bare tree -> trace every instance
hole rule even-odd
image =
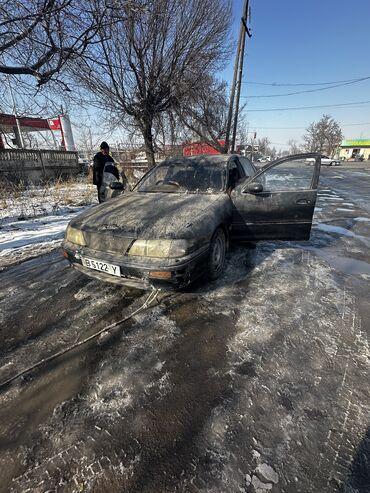
[[[109,111],[119,120],[128,120],[133,123],[143,136],[149,166],[155,164],[154,155],[155,149],[153,132],[159,115],[172,112],[187,100],[207,76],[214,73],[227,58],[226,47],[228,30],[230,23],[230,5],[228,0],[155,0],[149,1],[141,0],[128,4],[122,0],[111,0],[112,4],[105,20],[109,20],[109,26],[99,32],[99,44],[88,47],[82,62],[74,67],[73,73],[74,79],[90,91],[90,101],[105,110],[107,115]]]
[[[174,106],[174,112],[178,119],[180,124],[191,131],[191,138],[197,138],[206,143],[222,153],[226,151],[222,140],[225,136],[228,112],[228,97],[226,84],[218,81],[210,76],[204,76],[201,82],[184,96],[182,101],[178,101]]]
[[[289,153],[293,155],[296,154],[298,154],[302,152],[302,145],[299,144],[297,140],[293,139],[290,139],[288,142],[289,149]]]
[[[98,148],[99,143],[104,139],[100,135],[96,135],[92,126],[86,123],[84,123],[79,130],[77,136],[77,150],[82,151],[87,159],[92,160],[94,155]]]
[[[28,76],[36,79],[39,87],[53,79],[68,89],[60,75],[65,66],[72,60],[83,55],[89,45],[95,42],[97,32],[103,28],[106,11],[102,0],[0,0],[0,73],[5,74]]]
[[[224,141],[227,121],[228,105],[228,96],[226,84],[216,80],[211,76],[205,76],[202,82],[193,91],[189,92],[179,104],[175,104],[170,110],[157,116],[153,125],[153,133],[156,145],[162,145],[167,142],[171,145],[179,145],[190,141],[199,140],[211,146],[221,152],[225,152]],[[242,107],[239,117],[240,126],[238,132],[237,137],[239,144],[246,144],[248,139],[248,123]]]
[[[51,132],[35,131],[23,131],[22,134],[23,140],[27,149],[39,149],[43,148],[47,149],[51,149],[55,147],[55,143]]]
[[[249,136],[251,133],[249,130],[249,123],[245,110],[247,105],[243,105],[239,110],[238,120],[237,133],[237,142],[241,145],[246,145],[248,144],[250,139]]]
[[[179,121],[177,117],[171,112],[167,112],[159,115],[155,118],[153,125],[153,139],[156,147],[164,149],[167,146],[175,146],[181,144],[188,139],[190,135],[187,131]]]
[[[257,138],[256,145],[258,145],[258,151],[262,156],[269,155],[270,151],[270,146],[271,142],[267,137],[263,137],[258,139]]]
[[[269,149],[269,154],[272,160],[276,159],[277,158],[278,152],[275,146]]]
[[[186,142],[197,140],[207,144],[222,153],[227,151],[224,144],[229,104],[229,98],[226,84],[218,81],[211,76],[205,77],[202,82],[182,100],[180,104],[176,105],[167,112],[158,115],[153,124],[153,132],[156,148],[168,143],[173,146],[178,146]],[[248,130],[249,126],[243,106],[239,113],[239,125],[237,135],[237,142],[241,145],[246,145],[248,141]]]
[[[332,156],[335,150],[340,144],[343,138],[342,131],[338,122],[333,119],[330,115],[325,115],[317,122],[312,124],[307,128],[306,133],[303,137],[305,149],[309,152],[318,152]]]

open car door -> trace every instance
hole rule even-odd
[[[310,153],[285,157],[268,164],[238,185],[231,193],[231,198],[233,205],[233,216],[231,233],[233,238],[247,241],[268,239],[291,240],[309,240],[313,214],[316,201],[321,162],[320,154]],[[314,162],[306,161],[308,158],[314,158]]]

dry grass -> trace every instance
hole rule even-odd
[[[88,181],[88,177],[84,177],[83,181],[70,180],[66,181],[59,180],[50,187],[51,196],[54,207],[70,205],[73,206],[80,206],[89,205],[96,202],[96,197],[97,195],[95,186],[91,185],[92,181]]]
[[[28,186],[23,182],[14,183],[6,182],[0,182],[0,211],[2,217],[16,215],[18,219],[31,218],[51,213],[57,213],[64,207],[77,207],[91,204],[96,202],[96,187],[92,185],[86,176],[75,179],[63,180],[62,179],[51,181],[35,186]]]
[[[80,176],[75,178],[51,180],[38,185],[29,185],[22,181],[14,182],[0,181],[0,220],[11,217],[19,219],[34,218],[49,214],[58,214],[65,207],[80,207],[96,203],[97,201],[97,193],[96,188],[92,183],[92,169],[90,169],[88,175]],[[138,179],[134,174],[134,169],[129,169],[125,171],[130,190],[137,183]]]

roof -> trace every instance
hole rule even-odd
[[[370,147],[370,139],[357,139],[353,140],[343,140],[341,146],[342,147]]]
[[[47,119],[38,118],[30,117],[17,117],[22,131],[24,130],[29,131],[41,131],[50,130],[49,124]],[[0,113],[0,131],[4,133],[9,133],[13,132],[13,127],[16,127],[17,125],[16,119],[14,115]]]

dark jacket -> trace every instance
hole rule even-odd
[[[101,187],[102,181],[103,170],[106,162],[114,162],[113,158],[109,155],[105,155],[101,152],[99,152],[94,156],[93,165],[93,184],[99,186],[97,187]]]
[[[102,179],[104,182],[104,177],[105,173],[112,175],[112,177],[116,178],[117,182],[120,179],[119,172],[115,164],[115,163],[110,164],[106,164],[111,162],[107,161],[103,169]]]

